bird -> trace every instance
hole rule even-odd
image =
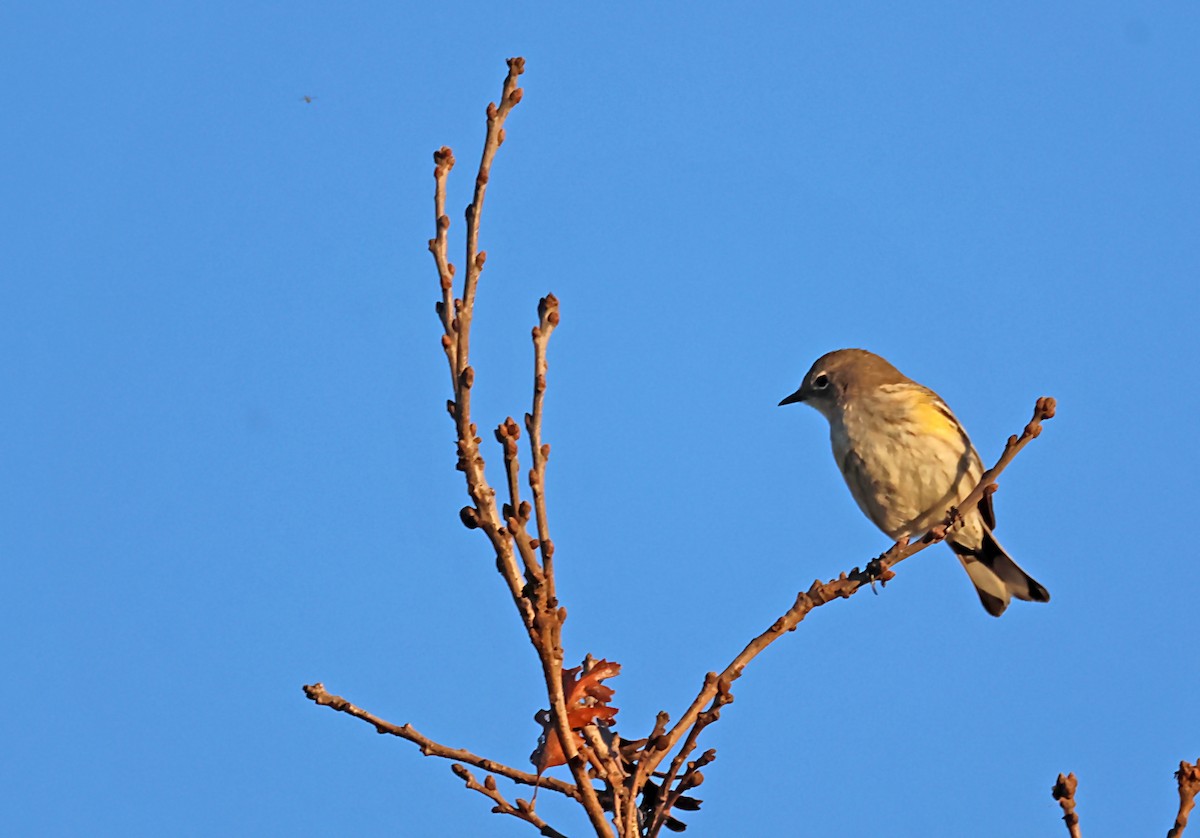
[[[799,388],[778,404],[807,403],[828,419],[833,456],[856,502],[867,518],[897,543],[905,544],[945,521],[948,513],[977,486],[985,469],[964,428],[943,400],[932,390],[911,380],[885,359],[864,349],[840,349],[820,356],[805,375]],[[1013,598],[1048,603],[1050,593],[1017,564],[994,537],[995,519],[991,494],[985,494],[973,508],[960,510],[960,518],[944,538],[965,569],[987,613],[999,618]]]

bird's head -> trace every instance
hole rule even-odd
[[[847,400],[866,391],[886,384],[903,382],[907,379],[886,360],[868,351],[859,349],[843,349],[828,353],[817,360],[804,377],[799,388],[780,402],[779,406],[803,402],[813,407],[831,420],[838,416]]]

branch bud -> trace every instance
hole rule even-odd
[[[497,786],[496,781],[494,776],[490,774],[487,774],[484,781],[484,786],[487,790],[492,791],[496,790]]]
[[[559,303],[554,294],[550,293],[539,299],[538,310],[539,319],[543,320],[548,319],[550,313],[558,309]]]
[[[468,506],[464,506],[460,511],[460,518],[465,527],[469,529],[477,529],[480,525],[477,511],[474,507]]]
[[[532,509],[528,501],[521,501],[518,510],[518,516],[524,521],[529,521]]]
[[[444,146],[433,152],[433,156],[435,163],[435,177],[439,177],[449,172],[454,165],[455,161],[452,151],[449,147]]]

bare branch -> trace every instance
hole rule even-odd
[[[464,364],[469,354],[469,334],[477,285],[487,255],[479,250],[479,228],[492,162],[505,137],[504,124],[510,112],[522,100],[523,92],[517,85],[518,78],[524,71],[525,62],[522,57],[508,59],[508,75],[504,81],[499,106],[491,102],[487,109],[487,131],[480,164],[476,178],[472,203],[466,208],[466,275],[463,292],[462,321],[459,331],[459,352]]]
[[[682,756],[695,748],[695,737],[703,728],[698,721],[671,766],[662,784],[662,791],[651,815],[650,823],[646,835],[650,838],[655,838],[663,826],[668,826],[673,820],[672,811],[676,808],[694,810],[698,809],[701,801],[683,795],[704,782],[704,775],[699,769],[715,760],[716,750],[709,749],[696,759],[687,763],[686,769],[673,789],[674,776],[682,762]],[[705,719],[705,714],[701,714],[700,720]],[[714,716],[708,721],[716,721]]]
[[[1168,833],[1167,838],[1181,838],[1187,825],[1189,816],[1194,806],[1196,796],[1200,791],[1200,758],[1194,764],[1190,764],[1185,761],[1181,761],[1179,769],[1175,774],[1177,780],[1180,799],[1180,805],[1174,825]]]
[[[510,503],[504,511],[497,506],[494,490],[487,481],[476,424],[471,421],[471,392],[476,374],[469,361],[470,334],[479,279],[488,256],[479,247],[481,217],[493,160],[505,138],[504,123],[524,94],[517,82],[524,69],[524,58],[508,59],[508,69],[499,102],[488,105],[486,135],[471,203],[466,210],[466,265],[461,298],[453,298],[454,270],[446,258],[449,221],[444,212],[446,180],[454,159],[448,148],[435,153],[435,200],[436,236],[429,244],[437,265],[442,292],[438,308],[444,331],[442,343],[451,371],[455,398],[446,404],[456,426],[459,470],[463,471],[472,504],[459,512],[467,528],[482,529],[496,554],[496,567],[504,579],[541,664],[552,718],[587,814],[598,835],[612,834],[568,722],[562,684],[561,625],[566,613],[555,602],[552,567],[539,568],[533,550],[540,550],[544,560],[553,553],[553,545],[545,535],[544,502],[540,500],[540,478],[534,490],[540,536],[535,547],[524,526],[532,510],[526,510],[520,500],[517,470],[515,422],[505,422],[496,436],[504,447]],[[545,341],[535,339],[539,380],[544,381]],[[533,473],[541,474],[546,451],[539,443]],[[535,393],[536,433],[540,441],[540,400]],[[546,308],[551,296],[542,300],[540,329],[546,325]],[[552,319],[557,322],[556,300]]]
[[[550,448],[542,442],[542,417],[548,370],[547,347],[550,336],[560,321],[559,302],[553,294],[548,294],[538,303],[539,323],[532,332],[535,354],[534,384],[532,410],[526,417],[526,425],[529,435],[533,467],[529,477],[530,487],[533,494],[539,544],[546,573],[548,588],[547,594],[552,608],[556,606],[553,566],[553,544],[550,538],[545,498],[545,470]]]
[[[536,557],[537,542],[529,536],[525,526],[532,512],[529,503],[521,500],[520,485],[520,468],[517,443],[521,433],[520,426],[509,416],[496,430],[496,437],[503,447],[503,453],[510,501],[503,509],[506,524],[524,565],[527,584],[540,585],[544,583],[544,575]]]
[[[502,776],[521,784],[548,789],[577,800],[581,797],[575,785],[552,778],[541,777],[477,755],[464,749],[453,748],[436,742],[423,735],[408,724],[396,725],[380,718],[358,707],[342,697],[328,693],[322,683],[303,686],[304,694],[315,703],[352,716],[372,725],[377,733],[393,735],[418,745],[423,756],[433,756],[460,761]]]
[[[535,813],[533,803],[517,798],[515,806],[509,803],[497,789],[494,777],[487,775],[483,784],[478,783],[472,773],[462,764],[453,764],[452,769],[455,774],[465,781],[466,787],[479,792],[493,800],[496,804],[492,809],[492,813],[512,815],[528,822],[538,828],[541,835],[550,838],[566,838],[566,836],[551,827]]]
[[[1075,811],[1075,794],[1077,787],[1077,780],[1073,772],[1065,776],[1060,773],[1055,784],[1052,789],[1052,795],[1059,803],[1064,813],[1063,818],[1068,830],[1070,838],[1081,838],[1079,819]]]

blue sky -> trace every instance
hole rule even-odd
[[[1193,3],[919,4],[445,4],[42,3],[0,12],[0,78],[4,79],[0,220],[0,549],[4,570],[0,634],[8,683],[0,803],[13,834],[531,835],[528,825],[496,816],[441,763],[302,698],[310,681],[442,741],[522,765],[537,738],[538,670],[482,539],[457,523],[466,496],[455,462],[431,257],[432,150],[453,146],[452,236],[460,233],[488,101],[498,96],[506,56],[526,56],[525,94],[492,177],[482,238],[489,257],[475,319],[476,416],[484,428],[527,409],[536,299],[552,290],[563,304],[552,346],[545,437],[553,446],[548,488],[569,659],[590,653],[622,662],[614,700],[625,737],[644,735],[660,708],[677,716],[703,680],[788,607],[798,589],[861,563],[888,545],[856,509],[830,458],[824,421],[813,410],[774,407],[820,353],[846,345],[872,348],[945,396],[990,461],[1044,393],[1058,397],[1060,414],[1003,478],[996,501],[1003,543],[1054,595],[1048,607],[1018,603],[999,621],[986,616],[949,551],[938,547],[905,564],[886,591],[825,607],[755,661],[701,745],[719,750],[688,835],[1052,835],[1063,830],[1049,790],[1059,770],[1080,776],[1079,809],[1088,838],[1164,833],[1175,815],[1174,767],[1200,755],[1195,638],[1196,331],[1200,269],[1200,11]],[[562,831],[583,834],[582,818],[544,794],[538,809]]]

